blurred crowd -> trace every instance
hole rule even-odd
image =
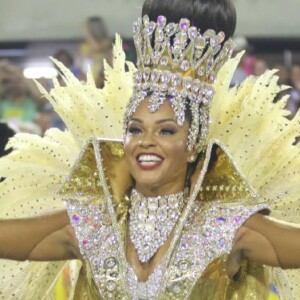
[[[294,64],[290,67],[280,62],[271,65],[267,63],[267,61],[254,55],[250,55],[246,53],[243,57],[239,66],[234,76],[232,82],[232,86],[241,83],[247,76],[252,75],[257,76],[261,75],[268,69],[277,69],[278,83],[281,85],[286,85],[291,87],[277,96],[276,100],[280,98],[285,95],[289,95],[289,98],[287,102],[286,108],[290,113],[289,118],[292,119],[295,115],[300,107],[300,64]]]
[[[51,105],[43,99],[33,80],[26,79],[23,74],[23,70],[8,60],[2,60],[0,63],[0,122],[5,123],[16,132],[26,132],[38,134],[42,136],[49,127],[57,127],[63,130],[65,127],[62,121],[54,111]],[[97,87],[102,88],[104,84],[103,58],[110,64],[112,60],[112,40],[109,35],[106,26],[101,17],[90,17],[85,24],[85,39],[80,45],[78,49],[78,57],[74,58],[68,50],[64,49],[59,50],[52,55],[64,64],[80,80],[84,82],[86,73],[89,67],[93,74]],[[270,64],[250,50],[249,46],[240,45],[237,39],[237,52],[243,49],[246,51],[232,80],[232,85],[240,84],[248,75],[260,75],[270,68],[274,68],[278,69],[277,73],[279,77],[278,82],[283,85],[289,85],[291,88],[284,93],[290,96],[286,107],[290,112],[289,118],[293,118],[300,106],[300,64],[296,63],[289,67],[281,62]],[[124,48],[128,60],[135,61],[135,54],[131,42],[124,42]],[[43,84],[47,89],[51,88],[51,84],[43,79]],[[63,78],[58,74],[57,78],[61,85],[64,85]]]

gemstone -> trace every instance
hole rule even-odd
[[[198,50],[203,50],[203,49],[206,45],[206,41],[204,37],[200,36],[196,38],[195,41],[195,48]]]
[[[219,44],[216,44],[213,48],[213,52],[212,52],[214,55],[218,53],[221,49],[221,44],[217,43]]]
[[[161,239],[161,237],[159,231],[155,230],[153,233],[153,236],[154,240],[158,240],[157,241]]]
[[[190,26],[190,21],[187,19],[181,19],[179,23],[180,29],[184,31],[187,31]]]
[[[82,242],[84,247],[88,247],[90,243],[89,242],[88,240],[83,240],[83,242]]]
[[[158,208],[158,204],[157,199],[151,199],[149,202],[148,206],[150,210],[156,210]]]
[[[197,36],[198,32],[196,27],[190,27],[188,31],[188,35],[191,40],[194,40]]]
[[[149,65],[151,61],[151,59],[150,55],[146,55],[144,58],[144,63],[145,65]]]
[[[146,243],[143,245],[144,249],[145,252],[149,252],[150,250],[150,245]]]
[[[182,260],[178,262],[178,268],[183,271],[185,271],[190,268],[190,262],[186,260]]]
[[[159,205],[162,206],[166,206],[167,204],[167,200],[165,198],[161,197],[160,197],[159,201]]]
[[[214,92],[213,88],[209,87],[206,92],[207,97],[211,98],[214,94]]]
[[[161,83],[165,83],[168,84],[171,78],[171,74],[170,71],[163,71],[162,75],[161,76]]]
[[[196,94],[197,94],[201,87],[201,81],[199,79],[195,79],[193,83],[192,90],[193,93]]]
[[[173,87],[169,87],[168,90],[168,94],[173,97],[169,98],[171,99],[170,100],[171,103],[174,102],[175,98],[174,97],[175,97],[177,93],[177,89]]]
[[[203,35],[205,38],[210,38],[216,35],[216,32],[214,30],[210,29],[209,29],[205,31]]]
[[[219,248],[223,248],[225,244],[225,239],[223,238],[221,238],[218,243]]]
[[[160,64],[163,66],[167,66],[169,60],[168,57],[164,56],[163,56],[160,61]]]
[[[179,45],[175,45],[173,48],[173,53],[175,56],[179,56],[181,53],[181,47]]]
[[[151,74],[151,81],[154,82],[158,82],[158,81],[160,77],[160,72],[156,69],[154,69]]]
[[[174,75],[173,73],[172,80],[172,84],[173,86],[177,86],[181,84],[181,77],[180,73],[175,73]]]
[[[150,77],[150,74],[151,72],[149,67],[146,67],[144,71],[142,77],[143,75],[143,78],[144,82],[148,81]]]
[[[164,36],[163,32],[161,28],[158,28],[155,35],[155,41],[159,43],[162,43],[164,40]],[[159,45],[155,45],[160,47],[156,47],[158,48],[162,47]],[[157,49],[156,51],[158,51]]]
[[[74,222],[79,222],[80,218],[78,215],[74,215],[73,214],[72,219]]]
[[[163,16],[159,16],[157,19],[157,25],[161,27],[165,27],[166,25],[166,18]]]
[[[185,77],[183,80],[183,86],[184,88],[189,90],[191,88],[193,81],[191,77]]]
[[[141,82],[142,80],[142,74],[140,72],[136,72],[134,75],[134,79],[135,83]]]
[[[139,22],[137,21],[133,23],[133,33],[135,34],[140,33],[141,27]]]
[[[203,51],[201,50],[195,50],[194,55],[194,59],[199,60],[202,56]]]
[[[109,280],[106,285],[106,287],[108,291],[112,291],[115,290],[116,286],[116,283],[114,281],[110,280]]]
[[[218,217],[217,219],[216,217],[216,221],[220,223],[222,223],[226,222],[226,218],[222,217]]]
[[[170,197],[169,201],[168,202],[169,206],[172,208],[176,208],[178,206],[178,202],[176,197]]]
[[[165,208],[164,207],[160,207],[157,212],[158,219],[163,222],[167,219],[168,215],[168,214]]]
[[[92,222],[92,218],[90,217],[86,217],[84,221],[86,222],[84,223],[91,224]]]
[[[140,230],[141,229],[144,227],[144,220],[139,220],[137,224],[137,226]]]
[[[144,30],[145,35],[151,36],[153,33],[156,27],[156,24],[154,22],[150,22],[148,25],[148,26],[145,27]]]
[[[141,220],[146,218],[148,214],[148,209],[146,207],[142,207],[138,212],[138,218],[141,219]]]
[[[187,34],[184,32],[179,32],[176,36],[175,43],[183,46],[187,41]]]
[[[205,73],[203,66],[202,68],[201,66],[198,70],[198,76],[202,77]]]
[[[104,263],[104,268],[108,269],[112,269],[113,268],[117,265],[117,261],[116,258],[112,257],[110,257],[106,259]]]
[[[155,225],[154,221],[150,220],[147,220],[145,226],[145,230],[149,232],[153,231],[155,229]]]
[[[166,92],[168,88],[168,85],[166,84],[161,84],[160,88],[162,92]]]
[[[172,288],[172,289],[175,294],[179,294],[181,292],[182,288],[180,284],[179,283],[175,283]]]
[[[222,43],[225,39],[225,33],[221,31],[222,32],[217,33],[219,34],[217,35],[219,39],[219,43]]]
[[[189,70],[190,66],[189,62],[187,60],[183,60],[185,61],[182,61],[181,65],[181,69],[186,72],[187,71]]]
[[[146,15],[144,15],[143,18],[143,22],[146,27],[149,23],[149,17]]]
[[[176,33],[178,26],[177,24],[173,23],[169,23],[165,28],[165,32],[168,37],[170,37]]]
[[[236,216],[233,221],[235,223],[233,224],[238,224],[240,222],[241,218],[241,216]]]
[[[210,70],[214,62],[214,60],[211,56],[207,61],[206,69],[209,70]]]

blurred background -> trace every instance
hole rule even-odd
[[[52,56],[63,62],[79,79],[84,81],[86,71],[91,68],[98,87],[102,87],[104,79],[103,72],[103,58],[111,61],[112,42],[117,31],[123,38],[123,46],[128,59],[134,62],[136,57],[131,36],[132,23],[140,14],[143,0],[63,0],[59,1],[47,0],[40,1],[34,0],[0,0],[0,121],[8,123],[16,131],[32,132],[42,135],[50,127],[64,128],[64,124],[55,113],[50,105],[43,100],[32,79],[40,81],[47,90],[51,89],[51,77],[56,76],[60,79],[54,66],[48,56]],[[286,108],[291,112],[289,119],[293,117],[300,105],[300,23],[299,12],[300,4],[299,0],[233,0],[236,4],[238,19],[237,29],[235,39],[237,52],[245,49],[246,53],[232,81],[233,85],[238,84],[251,74],[260,75],[268,68],[278,68],[279,84],[290,84],[291,88],[287,93],[291,96]]]

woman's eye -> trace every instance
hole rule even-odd
[[[143,132],[142,131],[140,128],[136,127],[129,127],[128,132],[133,135],[139,135]]]
[[[174,129],[170,129],[164,128],[166,129],[161,129],[160,132],[161,135],[172,135],[176,133],[176,130]]]

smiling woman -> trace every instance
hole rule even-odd
[[[189,124],[186,120],[182,127],[178,125],[172,108],[170,102],[166,101],[161,106],[154,114],[148,111],[149,100],[141,103],[129,122],[124,144],[125,154],[129,165],[129,169],[136,183],[136,189],[146,196],[152,196],[170,194],[179,192],[183,190],[185,183],[188,163],[196,151],[188,150],[186,146],[188,138],[189,128]]]
[[[0,161],[0,176],[7,178],[0,185],[0,218],[10,220],[0,220],[0,257],[13,260],[32,260],[25,264],[1,261],[4,270],[13,270],[12,280],[9,272],[0,278],[0,290],[5,299],[40,299],[50,297],[57,274],[63,267],[62,263],[49,262],[53,260],[78,259],[81,263],[81,270],[75,265],[71,297],[75,299],[208,299],[224,300],[237,299],[263,300],[270,296],[286,299],[297,299],[300,295],[298,290],[299,274],[293,273],[294,282],[280,268],[299,268],[300,230],[296,224],[283,223],[267,216],[271,211],[278,217],[300,223],[299,210],[300,149],[293,139],[299,135],[299,117],[292,122],[286,119],[282,101],[275,105],[272,100],[280,90],[271,71],[257,78],[250,78],[240,87],[229,89],[232,75],[238,63],[239,57],[229,60],[233,46],[231,39],[235,25],[235,10],[230,0],[145,0],[142,17],[134,25],[134,37],[138,58],[137,69],[125,62],[119,37],[114,50],[114,69],[106,65],[107,83],[99,92],[89,75],[86,85],[77,81],[68,70],[58,63],[66,79],[66,87],[56,86],[50,95],[43,91],[63,118],[71,132],[50,130],[43,139],[20,134],[10,143],[17,149]],[[285,163],[284,154],[294,158],[294,164]],[[76,160],[78,149],[89,138]],[[47,215],[21,219],[42,212]],[[123,133],[120,113],[124,114]],[[36,261],[48,261],[44,266]],[[63,211],[48,214],[54,209]]]

